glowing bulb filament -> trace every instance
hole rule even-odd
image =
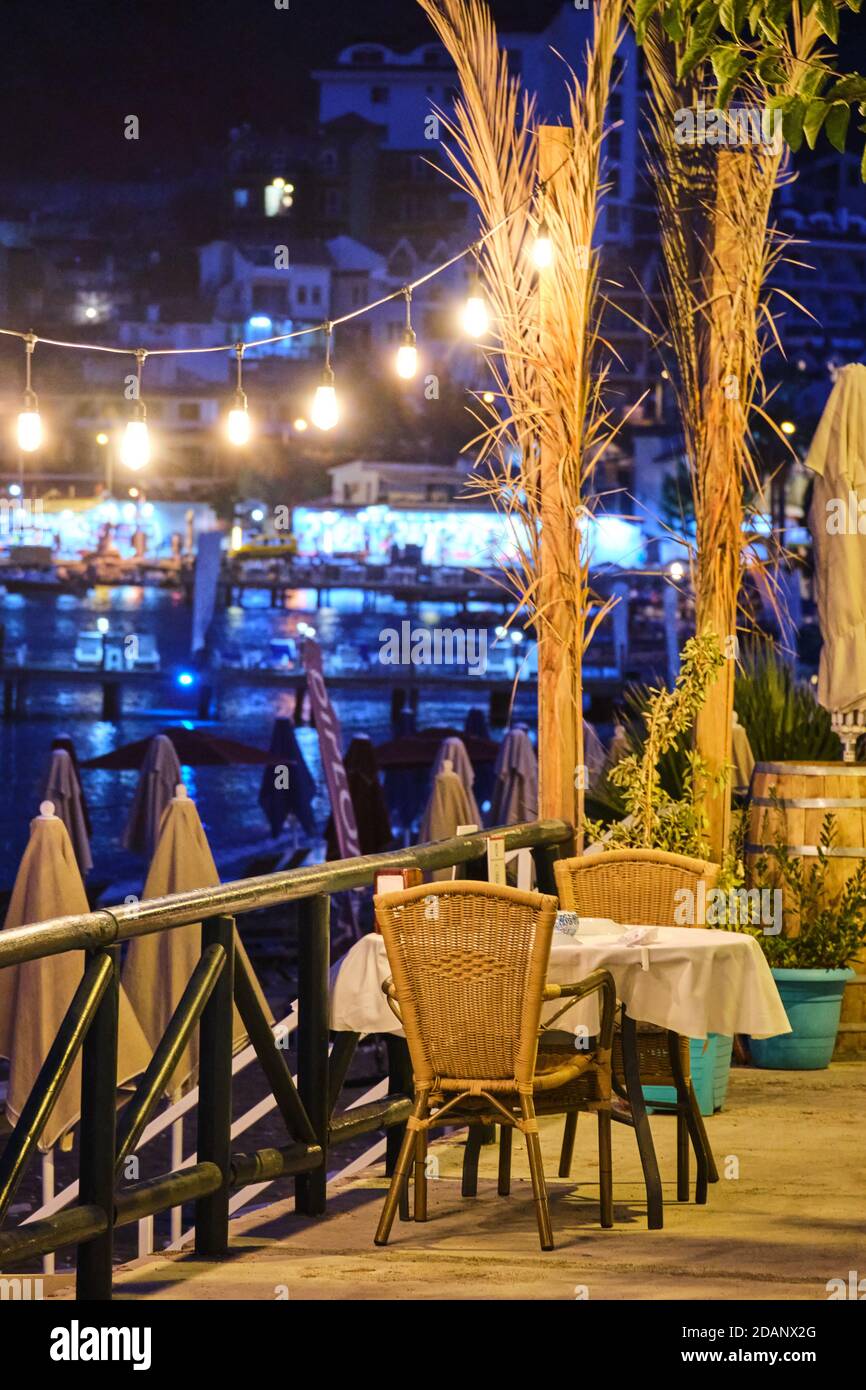
[[[413,379],[417,373],[418,363],[418,356],[415,333],[407,327],[396,357],[396,372],[402,379],[409,380]]]
[[[312,406],[311,417],[315,426],[321,430],[326,431],[335,427],[339,419],[339,410],[334,381],[334,373],[330,368],[326,368],[323,378],[316,391]]]
[[[29,408],[22,411],[18,417],[17,427],[18,445],[22,452],[33,452],[39,449],[42,442],[42,429],[41,418],[37,409]]]
[[[127,423],[121,445],[120,455],[122,463],[133,471],[138,471],[146,466],[150,458],[150,445],[148,427],[145,419],[132,419]]]
[[[463,328],[467,335],[476,338],[483,337],[489,330],[489,314],[486,302],[480,291],[475,291],[468,297],[463,310]]]
[[[535,265],[542,270],[550,268],[553,262],[554,256],[553,244],[547,222],[543,220],[540,225],[533,250],[533,257]]]

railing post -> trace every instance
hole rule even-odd
[[[322,1166],[295,1179],[296,1210],[307,1215],[323,1215],[326,1209],[327,1153],[329,1118],[329,1026],[330,897],[319,895],[302,901],[299,905],[298,996],[299,1002],[298,1053],[298,1091],[323,1154]]]
[[[222,1185],[216,1192],[195,1201],[195,1250],[198,1255],[217,1258],[227,1252],[228,1239],[232,1088],[234,937],[234,917],[218,916],[202,923],[202,951],[215,944],[225,951],[225,960],[218,980],[202,1013],[200,1028],[199,1098],[197,1113],[197,1161],[215,1163],[223,1175]]]
[[[79,1301],[111,1300],[114,1228],[116,1111],[119,1001],[119,946],[99,953],[111,959],[111,974],[83,1043],[82,1054],[79,1193],[80,1206],[96,1205],[107,1215],[107,1227],[102,1234],[78,1246],[76,1266],[76,1296]]]

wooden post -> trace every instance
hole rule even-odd
[[[76,1298],[80,1301],[106,1301],[111,1299],[114,1231],[116,1106],[119,1002],[119,947],[111,947],[102,954],[112,963],[110,977],[84,1041],[82,1057],[79,1198],[82,1206],[95,1205],[107,1215],[107,1224],[103,1233],[78,1246],[76,1266]]]
[[[577,498],[564,496],[557,433],[552,423],[557,406],[542,371],[542,413],[545,420],[540,433],[541,534],[538,639],[538,707],[539,817],[564,820],[576,826],[579,851],[581,847],[585,780],[584,771],[582,705],[582,642],[577,613],[567,598],[566,575],[573,574],[580,562],[579,539],[574,522]],[[555,195],[556,177],[571,152],[573,140],[571,128],[543,125],[538,132],[538,163],[540,180],[547,184],[548,198]],[[551,319],[552,285],[556,270],[555,258],[551,268],[539,271],[541,354],[544,361],[546,331]]]
[[[214,1192],[198,1199],[195,1206],[195,1250],[197,1255],[211,1258],[224,1256],[228,1247],[228,1240],[232,1102],[232,1042],[234,943],[235,924],[232,916],[219,916],[203,922],[201,930],[202,949],[216,945],[222,947],[225,957],[221,972],[201,1015],[197,1149],[197,1161],[214,1163],[220,1169],[223,1179],[221,1186]]]
[[[700,503],[696,508],[698,566],[696,588],[696,632],[714,634],[727,661],[711,686],[696,722],[696,748],[706,767],[706,783],[696,789],[707,810],[709,858],[722,863],[730,834],[733,685],[735,664],[737,604],[742,544],[742,450],[746,427],[744,400],[747,384],[742,378],[742,348],[735,319],[735,296],[742,293],[747,276],[743,261],[744,246],[734,219],[736,167],[734,161],[747,155],[721,146],[716,149],[717,167],[713,233],[706,276],[712,310],[702,319],[705,369],[701,386],[703,423],[698,464]],[[711,793],[707,784],[721,775],[725,780],[721,792]]]
[[[295,1183],[296,1211],[312,1216],[324,1214],[326,1208],[328,1132],[330,1119],[329,1093],[329,985],[330,941],[330,896],[322,894],[301,901],[299,912],[298,971],[299,1024],[298,1029],[298,1089],[300,1098],[322,1151],[322,1164],[315,1170],[298,1175]]]

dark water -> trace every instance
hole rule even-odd
[[[82,761],[153,733],[163,726],[185,720],[195,726],[195,696],[161,679],[159,685],[124,689],[124,717],[113,722],[103,720],[100,687],[35,686],[30,696],[27,717],[0,725],[0,888],[10,887],[27,839],[29,821],[37,812],[53,739],[60,731],[72,735]],[[70,666],[77,633],[107,616],[113,633],[148,632],[157,638],[164,671],[188,662],[191,616],[180,595],[151,589],[100,589],[85,598],[0,596],[0,620],[5,625],[7,653],[26,642],[30,661]],[[376,652],[380,629],[409,615],[400,607],[363,613],[360,593],[337,597],[333,608],[272,610],[265,594],[247,593],[244,606],[217,614],[214,636],[218,649],[265,650],[270,637],[293,634],[300,619],[313,625],[327,658],[345,643],[363,643]],[[245,857],[271,842],[257,799],[262,769],[254,767],[183,769],[188,789],[196,801],[222,878],[241,873]],[[82,773],[93,820],[93,879],[136,883],[141,877],[143,863],[121,849],[119,841],[137,781],[137,773],[89,770]],[[287,712],[286,697],[277,689],[238,686],[224,694],[219,719],[207,727],[260,747],[268,746],[274,716]],[[332,698],[343,728],[344,744],[355,734],[366,733],[377,743],[391,737],[389,688],[365,688],[360,675],[357,689],[332,689]],[[457,688],[421,693],[418,727],[451,724],[461,728],[471,705],[487,707],[486,691]],[[318,829],[322,832],[329,811],[314,728],[299,728],[298,741],[318,788],[314,806]],[[534,724],[534,696],[520,692],[514,715]],[[453,607],[431,605],[412,617],[433,623],[455,612]]]

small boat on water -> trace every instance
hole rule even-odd
[[[124,634],[109,634],[95,628],[80,631],[77,636],[73,657],[75,665],[82,669],[94,669],[158,671],[160,667],[160,652],[153,634],[136,632]]]

